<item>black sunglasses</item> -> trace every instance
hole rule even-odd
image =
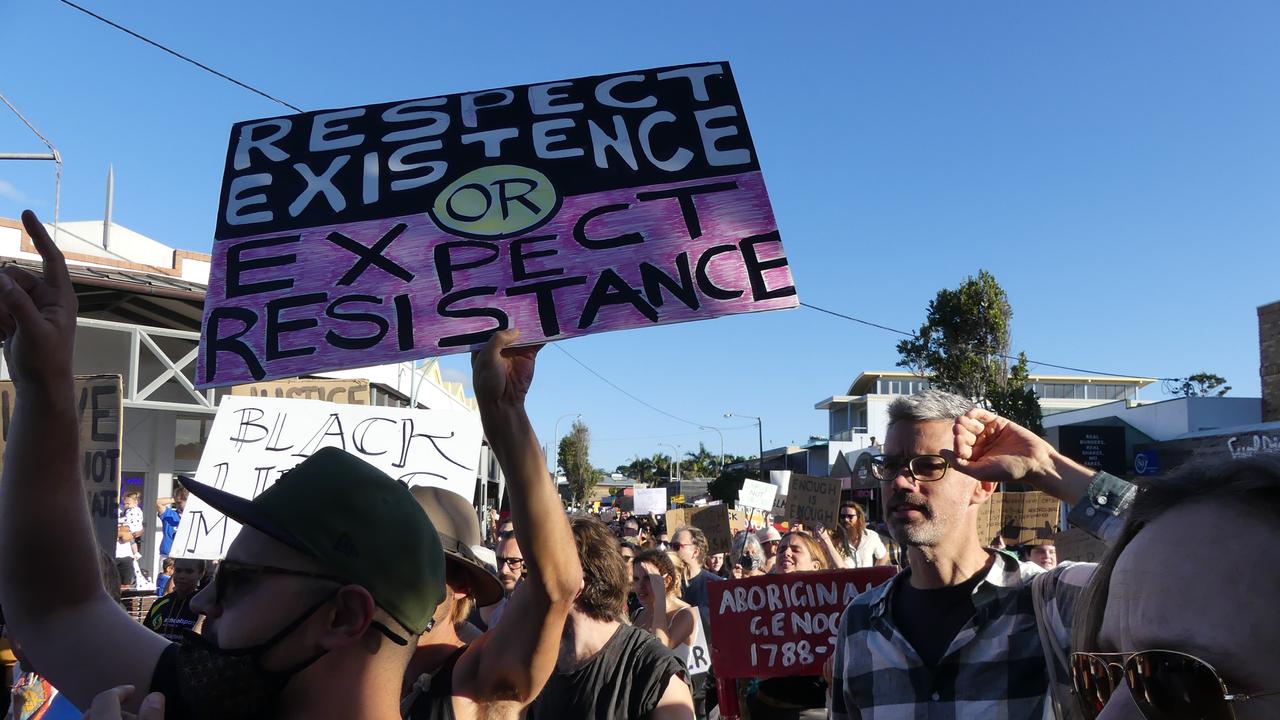
[[[903,456],[875,455],[870,458],[871,474],[881,482],[893,481],[905,468],[913,479],[922,482],[930,482],[940,480],[950,467],[948,461],[940,455],[930,454],[929,455]]]
[[[268,576],[273,575],[316,579],[343,585],[353,584],[345,579],[330,575],[273,566],[251,564],[235,561],[223,560],[218,565],[213,578],[214,604],[221,606],[228,594],[234,594],[237,589],[243,589],[248,578],[255,576]],[[407,640],[391,630],[379,621],[370,623],[387,637],[398,645],[404,646],[408,644]],[[427,628],[428,631],[434,623],[430,621]]]
[[[1147,720],[1164,720],[1172,718],[1193,718],[1197,720],[1232,720],[1236,718],[1232,704],[1263,696],[1280,694],[1276,691],[1250,694],[1232,693],[1216,670],[1206,662],[1186,653],[1167,650],[1149,650],[1132,653],[1072,653],[1070,658],[1072,686],[1082,712],[1088,720],[1096,719],[1121,681],[1128,686],[1132,701]]]
[[[519,570],[525,565],[525,559],[521,557],[516,557],[500,556],[496,558],[497,567],[500,569],[504,566],[508,565],[515,570]]]

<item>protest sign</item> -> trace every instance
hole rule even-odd
[[[239,396],[318,400],[356,405],[371,405],[370,384],[368,380],[360,379],[335,379],[316,378],[312,379],[290,379],[233,386],[229,394]]]
[[[990,543],[998,533],[1009,546],[1019,545],[1038,538],[1050,537],[1061,529],[1060,521],[1061,505],[1060,501],[1042,492],[1015,492],[995,493],[979,508],[978,525],[978,537],[984,545]]]
[[[481,446],[481,431],[478,416],[447,403],[438,409],[412,409],[334,404],[318,401],[228,396],[222,398],[198,466],[195,480],[242,497],[254,498],[268,488],[284,473],[323,447],[339,447],[411,486],[436,486],[456,492],[472,503]],[[221,558],[241,528],[192,494],[187,503],[173,546],[173,556],[212,559]]]
[[[763,510],[767,511],[772,508],[774,498],[778,490],[777,486],[769,483],[746,479],[738,494],[737,506],[757,510]]]
[[[1109,547],[1105,542],[1078,528],[1072,528],[1055,535],[1051,538],[1056,548],[1058,561],[1100,562]]]
[[[82,481],[94,536],[101,547],[111,552],[115,548],[120,504],[119,492],[121,468],[123,396],[121,376],[117,375],[77,376],[73,382],[79,421],[79,452]],[[3,464],[3,454],[8,438],[16,396],[13,382],[1,381],[0,386],[0,469]]]
[[[661,515],[667,511],[667,492],[665,488],[643,488],[635,490],[634,503],[634,514],[643,516],[650,514]]]
[[[856,595],[891,578],[896,572],[895,567],[880,567],[769,575],[708,584],[711,632],[716,641],[712,649],[712,665],[718,678],[764,678],[797,675],[822,675],[822,664],[833,654],[841,613]]]
[[[666,529],[673,535],[680,527],[691,526],[701,529],[708,539],[709,554],[727,553],[731,550],[732,535],[730,515],[733,511],[724,505],[709,505],[709,506],[678,509],[668,511],[666,518]]]
[[[837,517],[842,483],[841,478],[800,475],[792,475],[787,496],[786,517],[788,522],[802,522],[806,529],[815,529],[819,523],[828,529],[837,527]]]
[[[243,122],[232,127],[223,180],[197,370],[198,386],[209,387],[461,352],[479,346],[496,330],[519,327],[524,344],[628,328],[795,307],[798,300],[731,70],[724,61],[481,91]]]
[[[788,470],[770,470],[769,475],[769,482],[778,488],[777,492],[774,497],[770,512],[776,520],[784,519],[786,512],[787,498],[792,471]]]

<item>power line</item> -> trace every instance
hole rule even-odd
[[[868,321],[808,303],[800,302],[801,306],[846,320],[909,337],[918,337],[916,333],[905,331]],[[1040,361],[1027,358],[1028,364],[1047,367],[1092,375],[1126,378],[1147,377],[1136,375],[1085,369]],[[1020,357],[1003,354],[996,354],[996,356],[1007,360],[1018,361]],[[1179,380],[1175,378],[1153,378],[1162,381]]]
[[[293,105],[221,72],[125,27],[68,0],[58,0],[62,3],[94,18],[129,35],[212,74],[299,113],[304,111]]]
[[[727,427],[718,427],[702,423],[697,423],[675,415],[657,407],[629,392],[593,369],[563,348],[560,344],[551,344],[583,368],[613,388],[631,399],[660,414],[686,424],[701,428],[707,428],[714,427],[720,430],[730,430],[735,428]]]

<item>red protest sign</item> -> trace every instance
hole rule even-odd
[[[708,584],[713,639],[712,666],[718,678],[769,677],[821,674],[823,663],[833,654],[840,617],[848,603],[858,594],[891,578],[897,571],[892,566],[769,575]]]

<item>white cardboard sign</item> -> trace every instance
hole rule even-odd
[[[773,502],[778,490],[778,486],[769,483],[746,479],[738,494],[737,506],[769,511],[773,506]]]
[[[667,510],[667,492],[665,488],[643,488],[635,490],[634,501],[634,514],[638,516],[645,516],[651,513],[655,515],[663,515]]]
[[[270,487],[281,475],[323,447],[339,447],[411,486],[434,486],[454,491],[472,503],[482,438],[478,415],[460,406],[444,405],[437,409],[408,409],[262,397],[224,396],[221,402],[197,469],[196,481],[251,499]],[[174,557],[217,559],[222,558],[241,528],[192,494],[187,503],[172,548]]]

